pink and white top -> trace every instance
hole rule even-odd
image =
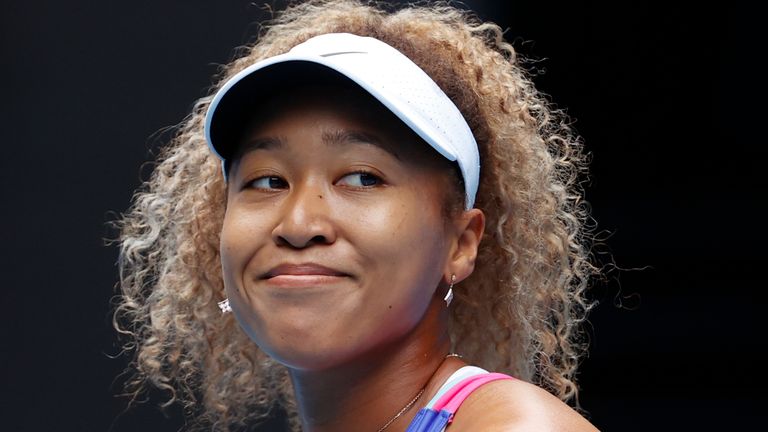
[[[464,366],[451,375],[428,404],[418,412],[416,416],[409,426],[406,432],[443,432],[452,420],[456,412],[467,397],[475,390],[486,383],[503,379],[513,379],[513,377],[498,373],[491,373],[476,366]]]

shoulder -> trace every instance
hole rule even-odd
[[[454,432],[483,430],[484,431],[532,431],[543,432],[552,431],[575,432],[590,432],[598,430],[579,414],[560,400],[546,391],[532,384],[516,379],[495,381],[481,386],[467,398],[456,413],[453,423],[449,431]]]

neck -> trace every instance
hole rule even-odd
[[[429,307],[425,317],[416,328],[402,339],[334,367],[322,371],[290,370],[304,431],[313,432],[352,430],[376,432],[408,404],[421,390],[426,389],[416,402],[387,428],[388,431],[404,430],[418,411],[437,390],[446,378],[464,363],[455,358],[445,359],[451,346],[447,331],[447,311],[443,305],[435,304]],[[435,332],[436,327],[442,331]]]

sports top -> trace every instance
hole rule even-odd
[[[484,384],[492,381],[504,379],[513,379],[513,377],[498,373],[491,373],[481,368],[473,366],[464,366],[451,375],[425,407],[420,410],[405,432],[443,432],[452,420],[454,415],[466,398],[475,390]]]

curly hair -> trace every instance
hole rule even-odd
[[[589,261],[590,232],[586,223],[588,215],[579,181],[587,168],[581,142],[568,125],[568,118],[535,89],[512,46],[503,40],[502,28],[445,4],[396,8],[355,0],[313,0],[289,7],[264,26],[256,42],[239,50],[239,57],[224,67],[213,92],[235,73],[262,59],[277,55],[314,36],[325,33],[344,32],[377,38],[400,50],[424,70],[457,105],[473,131],[480,150],[482,171],[476,205],[486,214],[487,225],[473,275],[457,287],[449,325],[454,350],[481,367],[506,372],[543,387],[564,401],[577,401],[576,369],[587,346],[581,328],[591,305],[585,298],[586,283],[598,271]],[[273,406],[281,406],[295,422],[296,408],[287,369],[267,356],[241,330],[231,314],[222,316],[215,303],[224,297],[218,241],[226,204],[226,186],[218,159],[208,150],[203,131],[204,116],[211,96],[200,99],[171,142],[163,149],[151,177],[136,194],[131,207],[120,221],[120,291],[114,326],[128,338],[124,347],[135,352],[132,378],[125,383],[128,393],[137,396],[151,385],[169,392],[167,404],[181,403],[187,414],[216,429],[238,429],[265,417]]]

